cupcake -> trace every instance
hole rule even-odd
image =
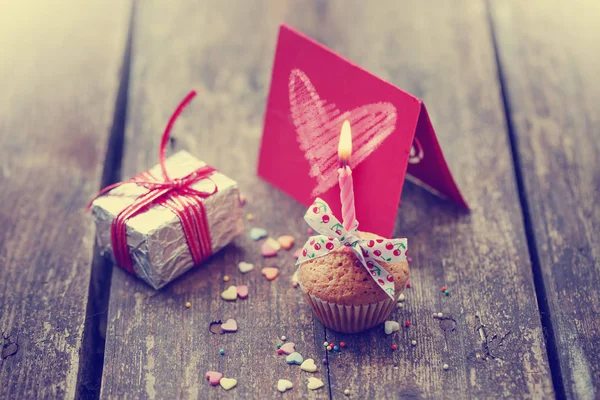
[[[409,267],[408,262],[380,262],[381,266],[393,276],[394,280],[395,294],[393,299],[378,285],[351,249],[343,246],[325,255],[302,262],[299,267],[298,277],[300,286],[304,292],[309,303],[314,312],[323,325],[333,330],[346,333],[356,333],[373,327],[385,321],[393,309],[398,297],[405,286],[409,276]],[[375,234],[364,232],[357,232],[361,239],[372,240],[383,239]]]

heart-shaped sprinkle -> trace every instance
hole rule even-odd
[[[220,382],[221,387],[226,390],[229,390],[236,386],[237,382],[237,380],[233,378],[221,378]]]
[[[267,240],[262,244],[261,249],[261,253],[263,256],[264,257],[271,257],[277,255],[277,250],[272,247]]]
[[[235,285],[232,285],[227,289],[221,293],[221,297],[225,300],[230,301],[235,301],[237,298],[237,290]]]
[[[254,265],[250,263],[244,262],[240,262],[238,265],[240,272],[245,273],[246,273],[254,269]]]
[[[278,237],[277,241],[278,241],[281,247],[287,250],[289,250],[293,245],[295,240],[293,236],[288,235],[284,235],[279,237]]]
[[[268,243],[270,247],[278,251],[279,250],[281,249],[281,246],[279,242],[273,238],[272,237],[268,237],[265,242],[266,243]]]
[[[221,325],[221,327],[222,331],[227,332],[236,332],[238,328],[236,320],[232,319],[228,319],[226,322]]]
[[[277,390],[283,393],[285,391],[293,388],[293,384],[291,381],[283,379],[279,379],[277,385]]]
[[[286,362],[291,365],[296,364],[296,365],[300,365],[302,364],[304,360],[300,353],[296,352],[293,352],[286,357]]]
[[[222,378],[223,374],[219,372],[213,371],[208,371],[206,374],[206,378],[212,386],[217,386]]]
[[[287,355],[291,354],[295,352],[295,345],[293,342],[289,342],[284,344],[280,347],[280,350]]]
[[[394,321],[385,321],[384,329],[386,334],[389,335],[394,332],[399,330],[400,326],[398,322]]]
[[[267,280],[271,281],[275,279],[279,274],[279,269],[274,267],[266,267],[261,270],[262,275],[264,275],[265,276]]]
[[[308,386],[307,384],[308,389],[312,390],[316,390],[324,386],[324,385],[323,381],[317,378],[311,377],[310,377],[308,381]]]
[[[267,236],[267,234],[268,234],[266,230],[262,228],[255,228],[257,227],[250,229],[249,235],[251,239],[256,241],[261,239]]]
[[[236,285],[237,294],[239,298],[244,299],[248,297],[248,286],[246,285],[238,285],[237,287]]]
[[[314,359],[310,358],[308,359],[307,359],[302,363],[300,367],[303,371],[310,372],[315,372],[317,371],[317,367],[314,361]]]

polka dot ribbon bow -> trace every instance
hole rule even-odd
[[[395,295],[394,277],[379,262],[401,262],[406,260],[407,238],[397,239],[360,239],[357,228],[348,232],[332,213],[328,204],[318,197],[309,208],[304,217],[308,225],[321,235],[309,237],[305,244],[297,261],[297,265],[309,260],[323,256],[343,246],[349,247],[355,254],[374,280],[390,298],[394,299]]]

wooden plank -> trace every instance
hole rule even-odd
[[[341,355],[330,366],[331,395],[339,399],[347,387],[360,398],[388,398],[411,397],[436,398],[538,398],[551,396],[553,391],[535,294],[499,89],[485,3],[480,1],[444,2],[407,2],[402,7],[395,2],[379,2],[376,7],[359,1],[350,5],[342,1],[330,3],[317,24],[307,30],[361,65],[423,99],[426,104],[455,177],[472,209],[471,214],[462,214],[452,206],[411,185],[405,187],[397,223],[397,235],[409,237],[409,252],[413,258],[411,288],[406,290],[406,305],[391,315],[402,324],[408,320],[412,325],[389,337],[380,328],[371,333],[357,337],[327,332],[327,340],[337,342],[343,340],[356,350]],[[439,289],[445,284],[452,294],[446,298]],[[443,312],[443,320],[431,317],[436,312]],[[394,353],[390,348],[394,342],[400,348]]]
[[[64,1],[38,2],[34,8],[21,2],[5,2],[2,9],[3,21],[0,25],[0,88],[0,109],[2,113],[0,128],[0,282],[0,330],[2,337],[0,364],[0,398],[75,398],[77,390],[78,375],[86,354],[81,354],[93,245],[93,223],[83,212],[87,203],[99,188],[119,80],[128,23],[129,5],[121,1]]]
[[[600,137],[599,124],[600,84],[597,76],[600,69],[600,28],[597,23],[600,18],[600,5],[596,2],[580,3],[576,6],[557,1],[492,2],[493,23],[496,29],[500,58],[513,125],[514,136],[532,229],[532,237],[547,299],[547,305],[556,343],[565,392],[568,398],[592,399],[600,396],[600,243]]]
[[[303,302],[300,291],[290,286],[295,263],[291,253],[283,251],[274,259],[262,260],[260,245],[245,234],[209,262],[156,292],[116,267],[112,279],[101,398],[119,398],[134,392],[145,398],[214,398],[225,396],[224,388],[208,386],[204,374],[213,369],[238,380],[238,386],[226,394],[228,398],[275,398],[277,379],[290,379],[296,387],[285,397],[307,397],[307,373],[285,363],[283,356],[277,355],[275,346],[283,334],[297,345],[297,349],[305,358],[313,357],[319,365],[323,356],[324,330]],[[255,220],[246,224],[246,233],[253,226],[266,228],[272,235],[292,234],[301,242],[308,237],[302,218],[304,208],[258,178],[255,171],[265,101],[278,26],[290,6],[282,4],[233,2],[210,5],[196,2],[175,8],[160,1],[139,2],[136,12],[125,154],[123,169],[124,177],[136,174],[157,163],[159,139],[173,110],[192,87],[199,93],[174,126],[175,150],[185,149],[237,180],[248,201],[244,211],[255,214]],[[230,303],[221,299],[220,293],[232,284],[247,284],[251,290],[248,299]],[[211,320],[237,319],[239,332],[216,336],[208,331]],[[270,283],[259,273],[262,266],[281,266],[281,275]],[[242,275],[236,265],[241,261],[255,263],[255,271]],[[329,398],[327,386],[310,394],[309,398],[324,399]],[[316,375],[327,384],[327,369],[320,366]],[[224,356],[218,355],[221,347],[227,352]],[[184,308],[187,301],[193,303],[190,309]],[[225,274],[232,279],[228,282],[222,281]]]
[[[348,387],[352,398],[551,396],[553,391],[540,324],[495,69],[493,48],[484,6],[482,2],[431,6],[382,2],[375,7],[359,2],[291,2],[210,6],[195,4],[173,9],[152,1],[140,4],[136,21],[124,175],[132,176],[155,163],[160,134],[175,105],[191,86],[201,93],[176,126],[176,148],[185,148],[238,180],[249,199],[246,209],[258,217],[246,227],[263,226],[275,235],[289,233],[306,239],[303,208],[255,176],[256,157],[278,23],[284,20],[391,81],[424,98],[457,177],[474,209],[469,215],[409,184],[405,189],[397,233],[409,236],[415,266],[405,308],[392,314],[397,320],[411,319],[413,326],[387,338],[380,327],[361,335],[340,335],[327,331],[327,339],[349,343],[345,352],[330,354],[329,383],[322,367],[317,375],[331,385],[331,395],[339,399]],[[156,293],[118,269],[113,274],[102,397],[109,398],[140,391],[148,398],[191,397],[212,398],[224,395],[221,388],[210,388],[204,381],[204,373],[213,368],[239,380],[238,387],[227,394],[235,398],[274,398],[277,378],[290,378],[296,387],[286,397],[327,397],[327,390],[311,393],[306,390],[306,374],[286,365],[273,351],[279,335],[287,335],[305,356],[323,357],[324,332],[298,293],[288,285],[293,269],[290,254],[271,261],[261,261],[257,245],[244,236],[203,266]],[[281,277],[269,284],[256,272],[241,276],[235,266],[241,259],[265,266],[275,262],[283,268]],[[248,300],[225,305],[218,295],[231,283],[248,283],[252,289]],[[241,329],[235,335],[217,336],[207,332],[211,319],[236,317]],[[438,289],[445,284],[453,291],[450,297],[443,296]],[[432,312],[442,312],[448,317],[441,321],[432,318]],[[390,352],[391,343],[397,343],[400,351]],[[221,279],[226,273],[233,279],[226,284]],[[226,356],[218,356],[219,347],[226,348]],[[190,310],[183,308],[186,301],[193,302]]]

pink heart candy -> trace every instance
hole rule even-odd
[[[248,294],[248,286],[246,285],[238,285],[237,287],[236,285],[237,294],[239,298],[243,299],[247,298]]]
[[[209,382],[211,386],[215,386],[219,385],[219,383],[223,376],[223,374],[219,372],[213,371],[208,371],[206,374],[206,379],[210,381]]]
[[[265,257],[271,257],[277,255],[277,250],[270,246],[268,242],[266,241],[262,244],[261,251],[262,255]]]
[[[234,319],[228,319],[226,322],[221,325],[221,330],[225,332],[236,332],[238,328],[237,323]]]
[[[282,351],[284,353],[287,355],[288,355],[295,352],[295,344],[291,342],[290,342],[283,344],[280,348]]]

